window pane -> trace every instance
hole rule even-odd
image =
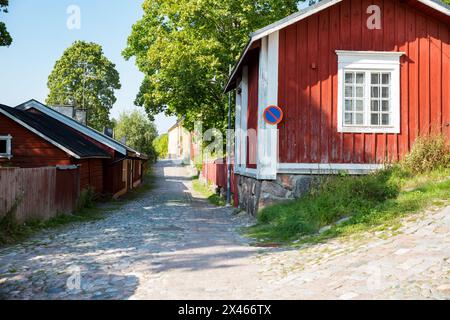
[[[345,102],[345,110],[348,111],[352,111],[353,109],[353,101],[351,100],[346,99]]]
[[[389,111],[389,100],[383,100],[382,103],[382,111]]]
[[[389,117],[390,119],[389,114],[382,114],[382,125],[388,125],[390,124]]]
[[[345,97],[353,97],[353,87],[351,86],[346,86],[345,89]]]
[[[385,98],[389,98],[389,87],[383,87],[382,90],[382,97]]]
[[[384,73],[382,76],[382,84],[390,84],[390,73]]]
[[[362,87],[358,87],[360,86],[356,87],[356,97],[361,98],[365,97],[364,96],[364,88]]]
[[[355,116],[355,120],[356,124],[361,125],[363,124],[363,114],[361,113],[356,113]]]
[[[374,125],[378,125],[379,123],[379,114],[375,113],[376,114],[372,113],[371,116],[371,124]]]
[[[378,98],[379,96],[379,87],[372,87],[371,93],[371,97],[374,98]]]
[[[356,83],[359,84],[364,84],[364,80],[365,74],[363,73],[357,73],[356,76]]]
[[[349,125],[353,124],[352,117],[352,113],[345,113],[345,124],[349,124]]]
[[[6,154],[7,152],[7,141],[5,140],[0,140],[0,154]]]
[[[353,73],[348,72],[346,73],[345,74],[345,83],[351,83],[349,84],[353,83],[353,78],[354,80]]]
[[[363,111],[363,100],[356,100],[355,103],[356,111]]]
[[[380,78],[378,73],[372,73],[371,76],[371,83],[374,84],[378,84],[380,83],[380,79],[378,78]]]
[[[374,100],[372,101],[371,102],[371,110],[374,111],[379,111],[379,102],[378,100]]]

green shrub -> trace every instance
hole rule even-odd
[[[82,190],[76,204],[76,212],[77,212],[81,211],[86,208],[93,208],[94,205],[95,193],[92,187],[88,185],[88,187]]]
[[[417,138],[410,152],[400,163],[400,164],[403,169],[415,174],[422,173],[431,172],[431,171],[449,167],[450,159],[450,150],[444,134],[440,134],[436,135],[421,136]]]
[[[15,201],[13,205],[5,214],[0,220],[0,244],[7,243],[13,234],[14,235],[19,230],[20,225],[17,221],[16,216],[16,212],[18,207],[24,198],[18,197]]]
[[[360,176],[342,175],[321,177],[316,179],[311,188],[309,193],[299,199],[267,207],[262,210],[258,217],[259,224],[253,229],[255,235],[262,235],[275,240],[285,240],[301,235],[315,234],[320,228],[331,224],[342,218],[352,216],[358,213],[363,213],[384,202],[396,197],[400,191],[400,185],[397,179],[392,178],[398,169],[390,167],[368,175]]]

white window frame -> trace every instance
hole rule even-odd
[[[400,57],[405,54],[401,52],[358,51],[335,50],[338,57],[338,97],[337,128],[338,132],[349,133],[400,133]],[[382,72],[391,74],[390,107],[391,116],[389,125],[370,125],[370,89],[370,72]],[[345,88],[345,71],[360,72],[365,72],[365,78],[364,113],[364,125],[348,125],[344,124],[345,100],[344,92]]]
[[[5,136],[0,136],[0,140],[2,140],[6,141],[6,153],[0,153],[0,158],[4,158],[11,159],[12,157],[12,137],[11,135],[7,135]]]

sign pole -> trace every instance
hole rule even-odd
[[[226,205],[229,206],[231,205],[231,145],[232,145],[230,140],[231,138],[230,129],[231,131],[231,118],[232,112],[231,113],[232,103],[231,90],[228,94],[228,118],[227,139],[227,186],[226,201]],[[230,64],[229,69],[229,74],[231,77],[231,74],[232,68]]]

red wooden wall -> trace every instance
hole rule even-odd
[[[106,164],[104,168],[104,191],[113,195],[114,195],[121,191],[124,191],[127,186],[126,182],[123,178],[124,172],[123,173],[124,165],[124,160],[122,161],[118,161],[111,163]]]
[[[133,183],[137,182],[141,180],[143,175],[142,166],[142,161],[138,160],[132,160],[133,166]]]
[[[13,156],[11,160],[5,159],[0,159],[0,164],[25,168],[49,166],[62,165],[67,165],[71,164],[70,157],[65,152],[18,124],[14,121],[1,114],[0,115],[0,135],[6,135],[10,134],[12,137],[12,150]]]
[[[445,126],[449,122],[450,102],[450,63],[449,26],[399,1],[389,0],[346,0],[280,31],[279,68],[279,105],[285,110],[285,118],[279,126],[280,132],[279,154],[281,163],[368,163],[383,162],[387,159],[396,160],[408,151],[417,136],[432,131],[448,131]],[[401,59],[401,134],[387,134],[337,133],[337,57],[335,53],[337,49],[343,50],[382,51],[398,51],[407,53]],[[379,5],[382,10],[382,30],[369,30],[366,26],[367,16],[366,9],[371,4]]]
[[[82,159],[74,161],[75,164],[80,165],[80,189],[82,190],[90,186],[93,188],[96,194],[102,194],[104,189],[103,178],[103,159]]]
[[[246,164],[248,168],[256,168],[257,157],[257,147],[258,109],[258,96],[259,74],[259,48],[252,51],[249,57],[248,72],[248,100],[247,123],[247,128],[248,132],[254,132],[248,134],[247,139],[247,162]]]
[[[227,191],[227,173],[228,169],[227,162],[227,158],[223,159],[218,159],[214,161],[203,162],[202,167],[202,175],[208,182],[213,184]],[[231,192],[233,196],[234,204],[235,207],[238,207],[238,198],[237,175],[234,174],[234,158],[231,161]]]
[[[72,213],[76,207],[76,202],[79,196],[79,168],[61,170],[55,167],[43,167],[39,168],[0,168],[0,219],[16,204],[18,199],[22,199],[13,213],[15,217],[20,223],[30,219],[47,219],[63,213],[68,214]]]

